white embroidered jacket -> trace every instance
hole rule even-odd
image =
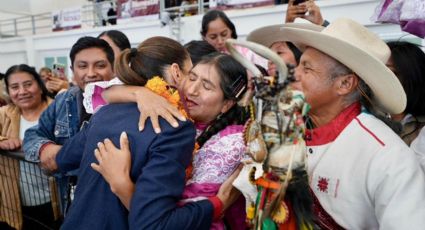
[[[340,225],[347,229],[425,229],[425,176],[418,163],[416,156],[400,138],[388,127],[382,122],[373,116],[363,112],[359,114],[360,108],[355,112],[351,107],[351,112],[346,109],[334,120],[329,124],[310,131],[311,140],[307,142],[308,170],[311,181],[310,185],[325,211]]]

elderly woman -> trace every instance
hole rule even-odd
[[[13,192],[7,192],[1,197],[9,202],[4,202],[0,201],[0,211],[11,210],[17,210],[11,215],[5,215],[0,217],[0,221],[5,221],[10,225],[18,229],[23,225],[23,229],[37,229],[41,226],[30,220],[35,219],[47,225],[53,222],[53,215],[49,190],[48,178],[42,174],[36,165],[21,161],[12,161],[4,156],[0,156],[1,167],[0,171],[16,171],[9,177],[1,177],[0,191],[15,191]],[[0,150],[20,150],[26,129],[37,124],[41,114],[47,107],[51,101],[47,96],[48,92],[36,70],[28,65],[23,64],[10,67],[7,71],[4,78],[6,91],[12,103],[0,109]],[[22,224],[22,218],[19,214],[21,211],[24,217]],[[18,191],[18,184],[20,188]]]

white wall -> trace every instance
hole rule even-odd
[[[50,12],[54,10],[62,9],[67,8],[80,7],[80,6],[89,4],[91,3],[86,0],[34,0],[30,1],[30,9],[33,14],[37,14],[41,13]]]
[[[77,7],[82,6],[80,5],[91,4],[86,0],[0,0],[0,20],[13,18],[20,17],[26,15],[31,15],[49,12],[59,9]]]
[[[4,72],[11,64],[25,63],[36,66],[38,68],[44,66],[44,57],[59,56],[69,56],[69,51],[73,43],[81,36],[97,36],[101,31],[111,29],[117,29],[123,31],[129,38],[133,46],[135,46],[145,39],[157,35],[167,36],[172,37],[170,26],[161,26],[159,20],[156,21],[142,22],[126,25],[120,25],[98,28],[84,29],[31,36],[23,38],[18,38],[4,39],[0,40],[0,72]],[[324,0],[316,2],[320,7],[325,18],[331,21],[339,17],[346,17],[351,18],[365,25],[385,39],[397,39],[406,34],[400,30],[399,25],[381,24],[375,24],[369,20],[380,0]],[[279,5],[266,7],[226,11],[226,13],[236,25],[237,31],[240,39],[244,39],[251,30],[267,25],[283,23],[286,9],[286,5]],[[199,33],[201,25],[202,15],[182,18],[180,42],[185,43],[191,40],[201,38]]]
[[[3,0],[1,1],[0,2],[0,20],[5,19],[14,18],[26,15],[30,15],[31,11],[30,4],[29,5],[30,0]]]

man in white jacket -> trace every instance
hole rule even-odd
[[[390,50],[381,39],[361,25],[349,19],[337,19],[321,32],[309,30],[295,24],[282,27],[283,39],[296,43],[304,51],[299,65],[296,69],[295,76],[300,83],[307,102],[311,105],[308,122],[310,128],[306,133],[308,161],[308,170],[310,178],[310,186],[315,196],[314,210],[318,217],[318,224],[324,229],[423,229],[425,225],[425,177],[414,154],[388,126],[370,112],[396,114],[404,110],[406,103],[406,95],[395,75],[384,65],[390,56]]]

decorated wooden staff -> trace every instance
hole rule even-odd
[[[278,229],[314,229],[312,209],[312,199],[309,189],[309,185],[306,167],[306,147],[304,139],[305,125],[303,118],[307,111],[303,95],[300,91],[292,90],[289,85],[294,78],[294,66],[286,66],[279,56],[269,49],[261,45],[251,42],[230,39],[225,42],[232,56],[253,73],[256,89],[254,103],[250,103],[251,119],[246,123],[244,134],[248,152],[252,159],[246,161],[243,169],[234,184],[244,195],[247,201],[247,222],[250,228],[267,230]],[[263,76],[258,69],[235,49],[234,45],[243,46],[249,48],[260,55],[274,62],[278,68],[275,76]]]

